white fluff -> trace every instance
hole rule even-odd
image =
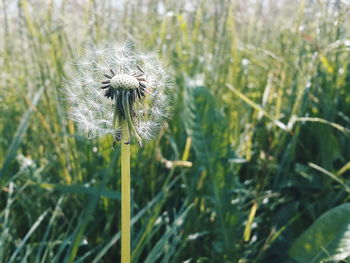
[[[77,124],[79,131],[91,138],[108,134],[115,135],[122,127],[113,127],[113,120],[114,102],[104,96],[104,92],[100,87],[102,86],[101,81],[105,80],[104,74],[109,74],[111,68],[118,76],[130,76],[138,72],[137,66],[141,67],[144,72],[147,83],[147,95],[142,101],[134,104],[136,115],[133,119],[137,130],[142,139],[148,140],[153,138],[160,128],[163,120],[168,116],[168,100],[167,91],[170,87],[169,78],[162,66],[156,55],[151,53],[145,54],[137,52],[133,46],[128,43],[123,44],[105,44],[101,46],[90,45],[85,48],[83,56],[75,60],[75,71],[65,86],[64,91],[71,106],[69,115]]]

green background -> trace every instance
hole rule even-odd
[[[348,202],[350,175],[350,36],[349,1],[272,1],[185,0],[77,1],[1,0],[0,5],[0,252],[0,262],[119,262],[120,198],[120,155],[118,146],[114,152],[110,136],[89,140],[77,133],[73,122],[67,118],[68,106],[61,90],[66,79],[71,73],[73,60],[81,54],[85,44],[130,40],[147,50],[157,51],[174,78],[175,85],[172,91],[172,115],[157,138],[143,147],[132,146],[132,262],[214,263],[219,262],[307,262],[292,255],[306,253],[295,244],[297,238],[326,211]],[[348,262],[350,236],[344,234],[349,220],[339,220],[333,216],[324,229],[343,226],[337,236],[345,242],[334,245],[348,251],[340,262]],[[335,254],[331,248],[316,245],[312,253],[317,254],[313,262],[321,262],[320,255]],[[318,235],[330,238],[328,233],[321,231]],[[294,252],[287,252],[294,243]]]

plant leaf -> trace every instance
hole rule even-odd
[[[22,140],[29,126],[29,124],[30,118],[34,111],[34,107],[36,106],[39,101],[44,89],[42,86],[35,94],[32,100],[32,107],[31,107],[24,113],[20,123],[13,138],[9,147],[6,154],[5,159],[3,163],[2,168],[0,171],[0,177],[5,174],[11,161],[13,160]]]
[[[302,234],[293,244],[289,252],[290,256],[301,263],[314,263],[324,261],[334,261],[343,260],[350,256],[350,202],[336,207],[328,211],[322,215],[305,231]]]

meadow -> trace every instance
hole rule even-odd
[[[145,49],[157,52],[174,79],[171,94],[172,113],[157,138],[141,147],[131,145],[132,263],[145,263],[285,263],[350,262],[350,2],[346,0],[212,0],[133,0],[127,1],[67,0],[1,0],[0,5],[0,263],[120,262],[120,152],[118,145],[112,150],[113,139],[109,136],[88,139],[77,131],[75,123],[66,116],[69,108],[61,88],[76,65],[73,60],[81,54],[85,45],[91,43],[130,41]]]

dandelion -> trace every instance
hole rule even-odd
[[[121,215],[121,263],[130,263],[130,144],[134,139],[141,147],[144,140],[151,140],[159,130],[164,119],[168,117],[167,91],[169,87],[169,81],[167,75],[155,54],[142,54],[136,51],[133,46],[127,43],[123,45],[116,45],[106,44],[100,47],[90,46],[86,47],[84,55],[75,61],[76,70],[70,81],[66,85],[64,90],[71,105],[70,118],[76,122],[80,132],[86,134],[88,138],[92,138],[109,134],[113,136],[115,142],[123,141],[121,148],[121,186],[122,190]]]
[[[141,147],[144,140],[151,140],[159,130],[164,119],[168,117],[168,100],[167,91],[170,86],[169,78],[155,54],[144,54],[137,52],[130,43],[120,45],[105,44],[101,47],[89,46],[85,48],[84,55],[76,60],[76,72],[66,86],[64,90],[71,105],[70,117],[76,122],[80,132],[85,134],[90,138],[111,134],[115,141],[123,141],[127,144],[134,139]],[[122,131],[125,123],[127,131]]]

